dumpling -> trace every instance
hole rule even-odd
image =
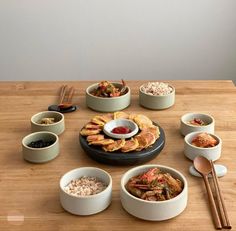
[[[125,144],[125,140],[123,139],[119,140],[115,140],[114,143],[110,144],[106,146],[103,146],[103,149],[107,152],[113,152],[118,150],[122,148]]]
[[[135,119],[133,119],[136,124],[137,124],[142,131],[144,128],[151,127],[153,124],[151,120],[146,116],[141,114],[138,114],[138,115],[133,118]]]
[[[95,141],[104,140],[104,135],[100,134],[96,135],[91,135],[87,136],[87,142],[91,142]]]
[[[89,145],[93,145],[102,146],[108,145],[114,143],[114,140],[112,139],[102,139],[104,140],[99,140],[90,142]]]
[[[139,145],[138,140],[136,139],[131,138],[130,140],[126,140],[124,145],[121,149],[122,152],[130,152],[136,150]]]
[[[101,129],[89,129],[83,128],[80,132],[81,135],[84,136],[95,135],[100,133]]]

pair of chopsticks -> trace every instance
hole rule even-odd
[[[75,91],[74,87],[70,87],[69,92],[67,97],[66,99],[66,94],[68,86],[67,85],[63,85],[61,88],[60,94],[59,105],[57,105],[61,108],[66,108],[72,106],[72,99]]]
[[[216,199],[218,206],[220,218],[219,217],[219,216],[216,217],[217,221],[217,227],[215,228],[220,229],[224,228],[227,229],[231,229],[232,227],[230,223],[229,219],[225,205],[224,201],[220,188],[217,176],[215,170],[214,165],[212,160],[210,160],[211,165],[212,169],[212,176],[215,189],[216,197]]]

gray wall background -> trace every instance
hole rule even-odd
[[[0,80],[92,80],[109,79],[118,80],[122,78],[129,80],[144,79],[227,79],[236,80],[236,0],[230,0],[0,0]]]

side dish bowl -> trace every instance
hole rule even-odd
[[[122,176],[120,186],[120,190],[121,202],[123,207],[126,211],[132,215],[141,219],[153,221],[160,221],[169,219],[174,217],[178,215],[183,212],[187,205],[188,193],[188,186],[186,178],[178,171],[172,168],[166,166],[160,165],[142,165],[129,170]],[[170,173],[173,177],[177,178],[183,182],[183,189],[181,193],[175,197],[171,199],[164,201],[148,201],[138,198],[134,196],[128,192],[125,186],[129,179],[140,174],[149,170],[150,169],[155,167],[160,168],[163,172]]]
[[[197,113],[187,113],[181,117],[180,126],[180,130],[182,135],[184,136],[192,132],[203,132],[214,133],[215,121],[213,117],[207,114]],[[195,119],[199,119],[202,120],[205,124],[206,125],[198,126],[188,123],[191,121]]]
[[[198,135],[202,133],[203,132],[193,132],[188,134],[187,134],[184,139],[184,153],[186,157],[192,160],[198,155],[203,156],[208,159],[214,161],[220,158],[221,155],[222,141],[217,135],[210,133],[209,134],[214,138],[217,140],[217,145],[213,147],[204,148],[202,147],[198,147],[194,145],[191,144],[193,139]]]
[[[135,135],[136,135],[139,130],[138,125],[134,122],[130,120],[126,119],[115,119],[117,120],[112,120],[105,124],[103,128],[103,131],[107,136],[118,139],[126,139],[134,136]],[[121,134],[113,133],[112,130],[117,127],[125,127],[130,129],[132,131],[126,134]]]
[[[99,168],[91,167],[82,167],[70,171],[63,175],[60,180],[60,201],[63,208],[67,211],[73,214],[78,215],[90,215],[98,213],[102,211],[108,207],[111,203],[112,191],[112,179],[109,173]],[[76,196],[68,194],[64,189],[72,180],[77,179],[84,176],[96,177],[107,185],[107,186],[104,190],[97,194],[88,196]]]
[[[59,139],[57,135],[51,132],[43,131],[39,132],[32,133],[24,137],[22,141],[22,148],[23,158],[28,161],[30,162],[37,163],[42,163],[47,162],[55,158],[56,158],[60,151],[59,143]],[[49,146],[41,148],[35,148],[29,147],[30,142],[34,142],[38,140],[50,141],[54,142]]]
[[[164,95],[153,95],[145,93],[142,89],[143,88],[143,84],[139,89],[139,101],[140,105],[146,108],[155,110],[159,110],[166,109],[174,105],[175,101],[175,88],[172,86],[168,84],[168,86],[172,88],[172,89],[171,93]]]
[[[88,107],[96,111],[103,112],[112,112],[122,110],[130,105],[131,93],[130,89],[127,85],[126,88],[126,93],[123,95],[116,97],[109,97],[109,98],[94,96],[91,92],[98,87],[98,83],[97,83],[90,86],[86,89],[86,103]],[[113,82],[112,84],[116,87],[122,89],[123,85],[120,83]]]
[[[32,132],[45,131],[53,132],[54,133],[58,135],[60,135],[65,129],[64,115],[61,113],[54,111],[44,111],[36,114],[31,117],[31,128]],[[54,123],[50,124],[41,124],[40,121],[45,118],[50,118],[54,119]]]

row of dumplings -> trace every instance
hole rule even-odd
[[[80,133],[82,136],[86,136],[86,139],[89,145],[101,146],[104,151],[109,152],[113,152],[119,150],[124,153],[134,151],[140,151],[149,147],[152,146],[159,137],[160,134],[159,127],[154,125],[152,121],[146,116],[141,114],[129,114],[125,112],[120,111],[116,112],[103,115],[98,115],[93,117],[82,129]],[[105,124],[110,121],[116,119],[128,119],[134,121],[138,125],[139,129],[139,133],[135,136],[130,139],[124,140],[126,139],[121,139],[115,140],[111,138],[104,135],[102,131]]]

